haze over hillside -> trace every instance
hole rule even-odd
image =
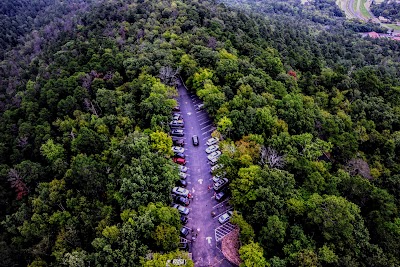
[[[400,42],[384,38],[361,38],[359,32],[384,31],[379,25],[347,20],[333,0],[315,0],[311,6],[294,1],[250,0],[223,1],[171,0],[160,1],[142,0],[4,1],[0,5],[1,36],[0,53],[0,266],[165,266],[168,260],[185,259],[183,266],[274,266],[399,266],[400,222],[399,212],[400,188],[400,105]]]

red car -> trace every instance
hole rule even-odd
[[[174,162],[181,165],[185,165],[186,164],[186,160],[182,158],[178,158],[174,157],[173,160]]]

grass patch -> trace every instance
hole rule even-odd
[[[385,25],[389,28],[393,29],[397,31],[400,31],[400,26],[399,26],[395,24],[383,24]]]
[[[364,17],[368,19],[372,18],[370,14],[367,9],[366,10],[365,3],[368,1],[366,0],[359,0],[357,1],[361,1],[360,6],[360,11],[363,17]]]

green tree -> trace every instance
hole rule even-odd
[[[164,155],[172,155],[172,151],[171,149],[173,142],[172,144],[172,140],[166,133],[158,131],[157,131],[150,134],[150,140],[151,148],[156,151]]]
[[[263,255],[263,250],[258,243],[250,242],[250,243],[243,246],[239,249],[240,259],[241,257],[242,262],[239,267],[263,267],[270,266],[268,262],[266,260]]]

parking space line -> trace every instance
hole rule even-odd
[[[213,125],[212,124],[212,123],[200,129],[203,130]]]
[[[209,123],[210,120],[207,118],[202,119],[198,120],[198,122],[207,123]]]
[[[216,205],[211,208],[214,209],[223,204],[229,200],[229,198],[225,200],[224,201],[219,203]]]
[[[202,123],[200,123],[200,126],[210,122],[206,121]]]
[[[214,131],[214,129],[213,128],[201,134],[204,135],[212,131]]]

